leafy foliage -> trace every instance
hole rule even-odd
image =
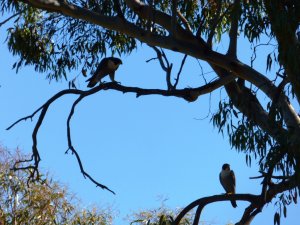
[[[15,172],[11,169],[15,161],[23,155],[18,151],[12,153],[3,147],[0,147],[0,206],[0,222],[4,224],[80,224],[85,225],[92,224],[105,225],[112,224],[112,212],[105,210],[101,210],[96,208],[88,209],[80,209],[76,206],[79,202],[69,192],[66,188],[61,185],[48,176],[44,175],[42,181],[38,183],[27,183],[28,175],[27,171],[17,171]]]
[[[143,210],[134,214],[129,216],[131,223],[129,224],[134,225],[169,225],[173,224],[174,220],[175,217],[177,213],[173,211],[168,209],[163,205],[157,209],[151,210]],[[180,225],[188,225],[192,224],[192,214],[188,214],[180,223]]]
[[[213,69],[220,83],[225,78],[231,77],[230,83],[222,83],[229,97],[228,101],[220,101],[218,110],[212,117],[213,124],[222,134],[226,134],[232,147],[246,156],[246,164],[251,165],[253,158],[259,163],[260,171],[270,190],[275,186],[284,192],[278,201],[282,206],[280,212],[286,215],[286,205],[290,204],[300,190],[300,120],[297,110],[291,106],[295,105],[299,109],[300,93],[300,60],[300,1],[296,0],[285,1],[213,0],[188,1],[182,0],[175,1],[167,0],[148,0],[140,1],[72,0],[63,2],[77,9],[85,10],[101,24],[103,18],[120,22],[136,32],[126,32],[116,25],[113,29],[106,25],[100,26],[83,16],[77,18],[73,13],[73,18],[59,9],[44,10],[35,8],[21,1],[5,0],[0,3],[0,12],[13,14],[12,18],[16,18],[7,31],[7,42],[9,50],[20,59],[12,66],[18,71],[24,65],[33,65],[36,71],[47,73],[47,78],[58,80],[64,78],[72,81],[70,87],[76,88],[71,72],[80,69],[85,77],[88,71],[93,71],[101,58],[106,55],[126,55],[141,46],[144,42],[150,45],[158,43],[153,49],[164,48],[180,52],[206,61]],[[204,90],[214,91],[212,83],[195,88],[187,88],[182,91],[176,90],[179,78],[178,74],[175,87],[171,89],[170,74],[173,64],[169,64],[163,49],[159,49],[158,58],[162,67],[166,73],[168,92],[155,89],[150,91],[142,88],[128,88],[114,85],[102,87],[125,92],[130,90],[139,96],[143,94],[156,94],[179,97],[194,102]],[[252,49],[251,65],[244,64],[237,58],[239,37],[243,39]],[[265,75],[253,68],[255,59],[266,62]],[[223,46],[223,39],[228,45],[227,54],[218,52],[218,47]],[[69,119],[71,118],[76,104],[88,94],[81,92],[80,98],[74,103]],[[270,184],[274,175],[280,175],[274,185]],[[260,54],[256,50],[263,45],[267,50]],[[170,217],[159,217],[164,222],[170,221]],[[280,214],[275,214],[274,221],[278,223]],[[260,211],[253,206],[255,216]],[[266,192],[265,184],[262,184],[262,192]],[[280,186],[285,184],[286,190]],[[184,63],[182,60],[180,72]],[[286,180],[291,181],[287,185]]]
[[[10,51],[15,55],[19,56],[19,60],[13,66],[17,70],[24,65],[33,65],[36,71],[41,72],[46,72],[49,79],[59,79],[63,78],[67,79],[69,72],[79,69],[86,71],[95,69],[94,67],[104,55],[111,54],[128,54],[138,47],[136,40],[119,32],[105,29],[88,22],[33,8],[18,1],[4,0],[1,4],[1,12],[17,13],[18,16],[13,25],[8,29],[7,42]],[[230,21],[230,17],[232,13],[232,1],[228,0],[224,1],[217,0],[211,1],[184,1],[182,0],[177,2],[178,8],[189,24],[192,31],[207,37],[216,32],[215,40],[219,42],[223,34],[229,31]],[[251,42],[258,40],[260,36],[268,31],[269,23],[265,13],[265,9],[261,1],[250,4],[245,0],[242,4],[241,20],[239,24],[241,32],[244,32],[246,38]],[[119,16],[113,1],[99,0],[91,0],[87,1],[77,0],[69,1],[79,6],[110,17]],[[120,6],[122,15],[129,21],[144,29],[148,29],[149,23],[139,18],[127,8],[123,1]],[[164,0],[162,1],[145,1],[145,3],[149,3],[153,2],[153,8],[169,14],[171,14],[171,0]],[[163,36],[168,33],[165,29],[154,23],[151,26],[152,31]],[[179,24],[183,25],[181,21],[177,18]],[[109,53],[106,49],[110,49]]]

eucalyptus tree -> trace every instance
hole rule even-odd
[[[242,194],[212,196],[197,200],[183,210],[175,220],[176,224],[192,207],[197,207],[194,224],[199,220],[203,208],[209,203],[226,200],[242,200],[250,202],[237,224],[250,224],[253,218],[262,211],[264,206],[277,196],[282,212],[275,212],[274,221],[278,223],[281,214],[286,215],[286,205],[296,201],[300,186],[300,119],[296,109],[299,108],[300,92],[300,35],[299,31],[300,13],[300,2],[296,0],[281,1],[277,0],[272,1],[262,0],[257,1],[239,0],[201,0],[197,1],[171,0],[86,0],[2,0],[0,10],[8,16],[0,24],[13,20],[13,26],[7,30],[7,45],[12,54],[20,57],[13,67],[18,71],[22,66],[31,65],[39,72],[46,74],[48,78],[58,80],[65,78],[70,82],[70,89],[61,91],[51,98],[31,115],[20,119],[10,127],[23,120],[31,118],[40,113],[33,134],[32,165],[23,167],[21,161],[14,169],[31,169],[31,180],[39,177],[38,169],[40,158],[37,146],[37,133],[51,104],[64,95],[71,94],[78,96],[71,108],[67,123],[68,140],[69,148],[76,156],[83,174],[96,184],[105,189],[110,189],[94,180],[83,168],[79,156],[73,146],[70,133],[70,122],[76,106],[83,98],[103,90],[112,90],[136,93],[137,96],[150,95],[173,96],[191,102],[197,101],[199,96],[210,93],[223,86],[229,100],[219,102],[219,111],[212,115],[213,124],[223,133],[228,136],[232,147],[245,154],[247,164],[254,158],[259,162],[262,183],[260,195]],[[141,43],[153,49],[166,77],[166,89],[147,89],[140,87],[125,86],[115,82],[103,83],[89,90],[77,89],[73,77],[69,75],[72,70],[81,70],[84,77],[89,70],[93,70],[102,57],[109,53],[122,55],[131,53],[140,48]],[[206,62],[218,77],[213,81],[203,84],[194,84],[195,88],[178,89],[182,76],[181,71],[187,56]],[[238,57],[241,47],[237,44],[240,38],[247,41],[253,54],[252,62],[247,64]],[[180,64],[180,71],[174,74],[173,67],[165,53],[166,49],[184,55]],[[261,72],[254,65],[259,48],[267,53],[262,60],[266,63],[266,72]],[[220,41],[227,44],[227,53],[218,52]]]

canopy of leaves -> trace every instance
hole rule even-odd
[[[44,0],[3,0],[0,4],[1,13],[14,20],[7,31],[7,42],[9,50],[20,59],[12,66],[17,70],[24,65],[32,65],[37,71],[45,73],[49,79],[73,79],[70,75],[73,70],[81,70],[84,76],[87,71],[93,70],[103,56],[113,54],[123,55],[130,53],[144,43],[156,48],[156,53],[159,47],[179,52],[205,61],[212,68],[225,90],[228,97],[221,99],[218,110],[212,117],[212,121],[219,131],[228,135],[231,146],[246,155],[246,162],[249,166],[253,158],[258,161],[262,175],[266,183],[271,184],[271,178],[277,175],[276,187],[284,186],[290,192],[280,197],[280,201],[284,206],[290,204],[300,190],[300,119],[298,113],[300,98],[300,29],[300,0],[253,1],[245,0],[205,0],[195,1],[147,0],[141,1],[133,0],[115,1],[97,0]],[[138,88],[130,88],[108,84],[103,89],[113,89],[125,92],[134,92],[139,96],[145,94],[160,94],[166,96],[181,97],[189,101],[194,101],[202,94],[217,89],[213,87],[206,92],[200,92],[208,86],[203,86],[175,91],[179,76],[173,88],[166,90],[149,90]],[[240,51],[237,44],[240,37],[252,48],[253,54],[250,65],[243,64],[238,58]],[[172,65],[165,66],[162,59],[168,62],[161,52],[157,54],[168,81]],[[266,64],[266,69],[264,74],[253,67],[256,59],[263,60]],[[81,94],[72,109],[83,98],[103,88],[97,87],[90,92],[75,92]],[[228,44],[227,54],[218,52],[218,47],[224,43]],[[263,56],[258,56],[258,50],[265,46]],[[230,82],[223,82],[226,77],[231,77]],[[266,188],[263,184],[263,193]]]
[[[16,160],[23,156],[19,151],[11,152],[1,146],[0,147],[0,220],[1,224],[77,224],[87,225],[90,224],[107,225],[112,224],[112,213],[107,210],[101,210],[97,208],[87,209],[78,209],[78,202],[75,198],[67,189],[57,182],[46,176],[42,176],[43,180],[39,183],[28,183],[28,172],[23,170],[14,172],[11,168],[12,168]]]
[[[30,6],[19,1],[9,0],[5,0],[0,3],[0,9],[2,13],[9,13],[15,15],[13,24],[7,31],[7,43],[10,51],[15,55],[19,56],[19,60],[12,66],[18,70],[23,65],[33,65],[36,71],[43,72],[47,72],[48,79],[60,79],[63,77],[67,79],[70,71],[80,69],[83,71],[94,69],[94,65],[106,54],[128,54],[138,47],[137,40],[116,31],[106,29],[86,21],[64,16],[58,13],[47,12]],[[211,36],[216,33],[215,40],[220,41],[223,34],[229,31],[230,23],[233,7],[232,1],[228,0],[224,1],[184,1],[178,1],[178,10],[187,21],[192,32],[207,38],[212,38]],[[128,21],[136,25],[144,30],[151,29],[155,34],[165,35],[169,33],[163,27],[153,22],[149,22],[140,18],[128,8],[122,0],[119,6],[116,1],[98,0],[90,0],[86,1],[78,0],[71,0],[70,2],[81,7],[106,16],[112,17],[122,15]],[[265,14],[265,9],[261,1],[256,1],[250,4],[246,0],[243,4],[239,25],[240,30],[251,43],[260,38],[260,36],[267,33],[269,25],[269,21]],[[144,2],[152,5],[154,9],[171,15],[171,0],[154,1],[150,0]],[[184,23],[178,19],[181,25]]]

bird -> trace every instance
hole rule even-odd
[[[222,169],[219,175],[219,179],[221,184],[225,190],[227,195],[231,194],[235,194],[236,188],[236,181],[234,171],[230,169],[230,165],[226,163],[222,166]],[[234,208],[238,207],[235,200],[231,200],[231,203]]]
[[[92,77],[85,81],[88,82],[89,82],[87,86],[87,87],[91,88],[95,86],[98,82],[101,82],[101,79],[108,75],[109,75],[110,78],[112,82],[115,82],[114,76],[115,74],[115,72],[118,68],[121,63],[122,65],[122,63],[121,59],[113,57],[106,57],[108,58],[103,58],[99,64],[95,72],[92,76]]]

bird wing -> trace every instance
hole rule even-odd
[[[231,192],[235,193],[236,181],[235,175],[233,170],[231,170],[229,175],[228,179],[230,179],[230,183],[229,181],[230,185],[230,188]]]
[[[221,184],[226,191],[225,186],[225,185],[222,178],[221,173],[219,175],[219,179]]]
[[[106,58],[104,58],[99,64],[95,72],[92,77],[98,78],[96,79],[99,81],[108,73],[106,73],[108,61],[110,61]]]

